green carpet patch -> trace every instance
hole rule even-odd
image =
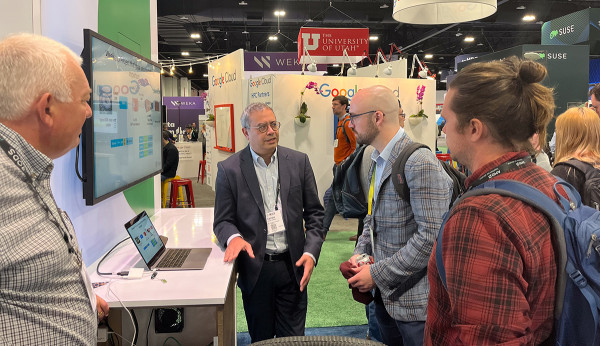
[[[367,323],[364,305],[353,300],[348,284],[339,271],[339,265],[351,257],[354,249],[354,242],[347,239],[357,231],[328,232],[327,238],[323,245],[317,266],[314,270],[308,286],[308,306],[306,322],[306,328],[343,326],[352,325],[362,325]],[[237,297],[236,311],[237,317],[237,332],[248,332],[241,295],[241,291],[237,287],[236,291]]]

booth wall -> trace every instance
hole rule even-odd
[[[388,86],[401,101],[407,116],[417,112],[416,87],[424,84],[426,88],[423,105],[425,112],[430,118],[413,127],[406,122],[405,130],[410,137],[435,149],[436,130],[435,105],[436,100],[435,81],[397,78],[346,77],[275,74],[242,81],[237,80],[220,86],[209,79],[211,105],[222,103],[234,103],[235,117],[234,121],[235,145],[236,152],[244,149],[248,143],[242,133],[239,118],[245,106],[252,102],[263,102],[271,105],[277,118],[281,123],[279,144],[308,154],[317,182],[320,199],[332,182],[333,153],[333,138],[334,128],[331,101],[334,96],[340,93],[347,96],[351,99],[356,90],[378,84]],[[307,90],[303,98],[308,106],[308,114],[311,118],[310,124],[302,128],[293,123],[300,106],[300,93],[310,81],[316,82],[321,92],[317,95],[314,90]],[[211,169],[209,183],[214,189],[214,178],[216,174],[217,163],[229,157],[231,154],[210,148],[212,152],[207,162]],[[225,56],[241,64],[242,59],[237,58],[243,52],[237,51],[234,59],[231,55]],[[226,70],[222,70],[217,73],[211,73],[210,78],[224,74]],[[234,70],[231,64],[229,74]]]
[[[212,113],[214,110],[214,106],[221,104],[233,104],[234,118],[232,123],[233,129],[232,133],[234,137],[236,152],[241,150],[246,146],[247,142],[241,130],[240,118],[245,106],[242,95],[243,95],[242,79],[243,69],[243,50],[238,50],[226,56],[212,62],[209,66],[209,95],[206,103]],[[232,155],[232,153],[214,148],[216,144],[215,132],[215,128],[211,127],[207,127],[210,139],[207,139],[207,160],[206,182],[214,188],[214,181],[217,171],[217,163],[226,159]],[[208,108],[204,112],[209,113]]]

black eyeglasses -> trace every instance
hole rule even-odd
[[[403,112],[399,114],[401,115],[400,116],[403,118],[407,117],[406,116],[405,112]]]
[[[263,133],[267,132],[269,125],[273,131],[277,131],[280,127],[280,122],[277,121],[273,121],[269,123],[262,123],[258,125],[253,127],[248,127],[251,128],[255,128],[261,133]]]
[[[368,111],[363,113],[357,114],[349,114],[349,119],[353,126],[354,124],[354,119],[361,116],[365,114],[376,112],[378,111],[376,110],[371,110],[373,111]]]

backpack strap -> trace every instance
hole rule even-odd
[[[555,182],[553,189],[561,201],[562,208],[552,199],[537,189],[527,184],[513,180],[490,180],[466,192],[456,201],[455,206],[466,198],[473,196],[493,194],[514,198],[524,202],[534,207],[543,213],[548,219],[551,225],[552,232],[551,236],[557,262],[557,280],[556,287],[555,318],[559,318],[562,311],[567,272],[572,279],[582,274],[571,264],[567,262],[565,236],[562,226],[566,217],[566,210],[573,208],[570,202],[558,192],[557,186],[561,184],[576,206],[580,206],[581,202],[577,194],[572,193],[577,191],[569,184],[562,181]],[[447,289],[446,273],[443,260],[443,251],[442,246],[443,230],[450,213],[449,210],[445,215],[438,236],[436,246],[436,263],[439,275],[443,285]]]
[[[346,125],[350,120],[349,118],[344,120],[341,126],[343,133],[345,136],[348,143],[350,143],[350,139],[347,133],[346,129]],[[336,132],[336,138],[337,136],[337,128],[340,128],[340,125],[337,125]]]
[[[410,204],[410,189],[406,183],[405,170],[405,166],[408,159],[416,150],[422,148],[426,148],[429,150],[428,146],[424,144],[416,142],[412,142],[402,149],[399,155],[394,162],[392,167],[391,178],[397,193],[403,200]]]
[[[348,143],[350,143],[350,139],[347,133],[346,129],[346,125],[350,120],[351,119],[348,119],[344,120],[344,121],[342,125],[342,129],[344,134],[346,138]]]
[[[585,179],[588,180],[595,177],[599,172],[598,171],[592,164],[576,159],[571,159],[569,160],[564,162],[558,163],[561,164],[566,165],[574,168],[580,171],[585,175]]]

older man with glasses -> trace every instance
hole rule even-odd
[[[391,178],[392,165],[403,150],[412,142],[399,123],[399,105],[392,91],[383,85],[358,90],[353,99],[350,111],[350,126],[356,134],[357,143],[371,145],[375,148],[371,156],[371,164],[367,179],[370,183],[368,196],[369,212],[364,221],[364,228],[350,261],[354,266],[355,275],[347,281],[363,293],[375,289],[375,313],[383,341],[386,345],[422,345],[429,289],[427,277],[427,263],[441,223],[444,212],[448,210],[452,189],[451,179],[444,171],[436,157],[430,150],[422,148],[411,154],[406,163],[405,169],[406,183],[410,190],[410,200],[403,200],[397,193]],[[356,258],[363,253],[373,257],[374,264],[357,267]]]
[[[278,145],[280,123],[276,118],[272,109],[264,103],[253,103],[246,108],[241,117],[242,132],[250,143],[246,148],[218,164],[214,214],[214,232],[220,244],[225,247],[224,261],[231,262],[237,259],[239,275],[238,284],[241,290],[246,318],[252,342],[277,337],[304,335],[304,330],[307,308],[307,286],[318,259],[325,234],[322,226],[323,210],[319,200],[314,174],[307,155]]]

